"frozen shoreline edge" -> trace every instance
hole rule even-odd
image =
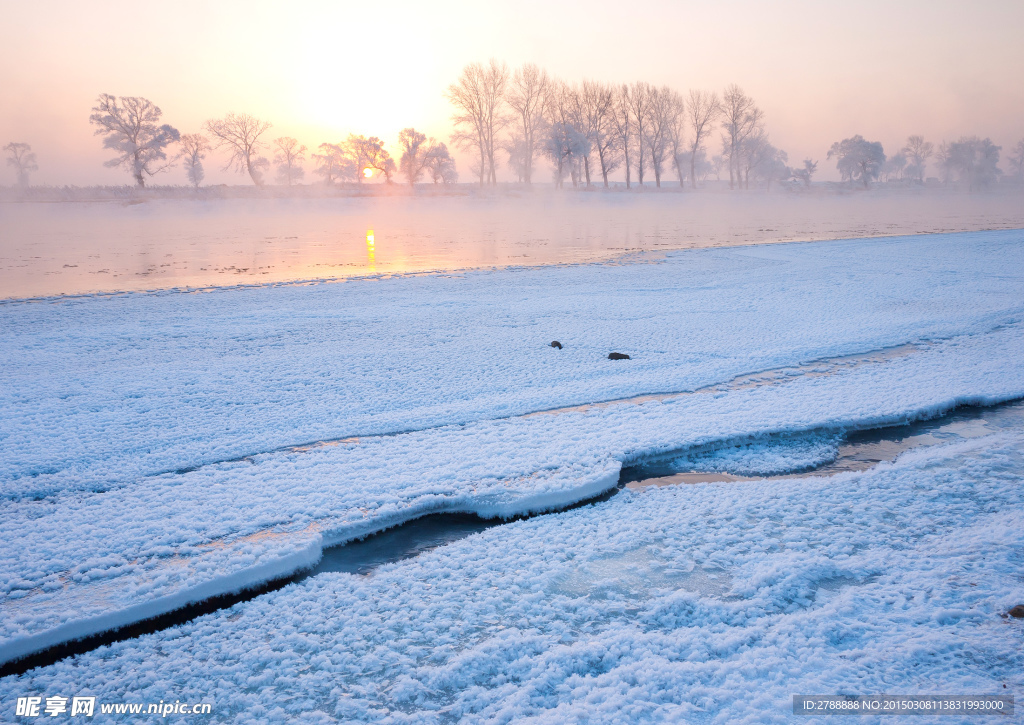
[[[558,511],[602,495],[618,487],[620,468],[641,459],[644,455],[634,455],[627,461],[613,461],[610,469],[570,490],[539,493],[514,501],[506,502],[484,499],[478,501],[420,502],[399,513],[331,529],[317,531],[304,548],[268,562],[207,581],[200,585],[124,609],[80,620],[67,622],[49,630],[3,643],[0,665],[9,665],[52,648],[135,625],[217,597],[237,594],[289,578],[315,567],[327,549],[365,538],[431,514],[462,513],[476,515],[483,519],[508,519]],[[1004,394],[959,396],[902,413],[878,418],[862,418],[828,426],[832,429],[868,430],[939,418],[963,407],[992,407],[1024,399],[1024,390]],[[655,450],[646,455],[660,455]]]
[[[621,463],[615,461],[610,470],[567,491],[538,493],[512,502],[497,502],[485,499],[473,504],[454,503],[439,506],[425,503],[413,506],[397,515],[388,516],[317,533],[303,549],[271,561],[207,581],[200,585],[116,611],[80,620],[67,622],[56,627],[27,637],[4,642],[0,665],[7,665],[56,647],[138,624],[217,597],[257,589],[269,583],[288,578],[315,567],[322,557],[324,550],[373,535],[431,514],[452,513],[474,514],[483,519],[507,519],[556,511],[602,495],[617,487]]]

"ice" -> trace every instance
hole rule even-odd
[[[994,403],[1024,396],[1024,248],[1021,231],[682,252],[651,264],[579,266],[188,294],[154,294],[1,305],[0,434],[3,438],[0,574],[0,650],[4,660],[289,573],[317,561],[324,546],[347,541],[426,513],[459,510],[498,518],[563,506],[614,487],[621,467],[648,457],[730,441],[789,441],[757,452],[772,456],[771,471],[808,466],[828,453],[829,441],[802,438],[809,431],[889,424],[939,413],[962,403]],[[869,364],[829,363],[829,359],[912,344],[899,355],[879,355]],[[737,448],[729,458],[707,458],[715,465],[750,469],[752,449]],[[673,391],[702,392],[627,400],[542,415],[533,412]],[[689,586],[698,590],[719,575],[703,564]],[[608,349],[625,349],[634,359],[610,363]],[[731,386],[727,382],[752,373],[762,382]],[[546,346],[558,337],[564,350]]]
[[[407,561],[382,567],[371,577],[327,573],[185,625],[120,643],[0,682],[0,702],[31,693],[89,693],[103,701],[212,700],[218,722],[588,722],[789,722],[794,693],[1000,693],[1021,688],[1020,623],[1000,616],[1024,597],[1020,574],[1024,432],[1015,431],[911,451],[894,463],[834,477],[670,487],[620,495],[594,506],[496,527]]]
[[[767,476],[812,469],[833,461],[837,458],[842,437],[838,431],[803,435],[778,436],[766,439],[742,442],[708,451],[693,451],[671,460],[669,465],[679,471],[723,472],[741,476]]]

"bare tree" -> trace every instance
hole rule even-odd
[[[994,182],[1002,172],[998,167],[1000,147],[993,144],[989,138],[981,139],[976,136],[971,137],[961,137],[958,141],[949,143],[946,152],[945,163],[961,183],[965,183],[971,192],[987,186]]]
[[[691,166],[690,173],[691,187],[696,189],[696,172],[695,165],[699,152],[714,129],[715,122],[722,113],[721,103],[716,93],[702,90],[690,90],[686,105],[686,118],[693,132],[690,147],[691,154],[690,158]]]
[[[637,156],[637,179],[640,186],[644,184],[645,167],[644,163],[646,158],[645,145],[650,124],[650,114],[656,91],[650,84],[642,81],[632,84],[626,97],[628,103],[629,121],[633,127],[633,134],[636,140]]]
[[[926,165],[929,158],[933,156],[933,144],[925,141],[921,135],[912,135],[907,140],[907,144],[901,151],[907,161],[906,172],[919,183],[923,184]]]
[[[318,148],[319,153],[312,155],[316,164],[315,173],[323,178],[325,185],[332,186],[336,180],[341,180],[347,178],[354,178],[357,172],[354,163],[341,144],[322,143]]]
[[[425,169],[425,157],[428,149],[426,136],[412,128],[406,128],[401,131],[398,138],[402,153],[399,162],[399,167],[409,182],[411,187],[421,177]]]
[[[444,143],[435,143],[428,148],[424,156],[424,165],[434,184],[443,183],[447,185],[457,182],[458,175],[454,161]]]
[[[616,90],[613,114],[613,126],[622,154],[624,166],[626,189],[631,188],[631,163],[636,143],[633,125],[631,121],[631,88],[624,84]]]
[[[259,139],[272,125],[268,122],[260,120],[250,115],[229,113],[224,118],[207,121],[206,128],[215,139],[215,145],[219,148],[226,148],[231,154],[230,160],[224,168],[227,170],[233,167],[240,173],[247,173],[258,188],[263,186],[262,170],[269,167],[269,161],[260,155],[265,143]]]
[[[803,162],[803,168],[792,170],[793,177],[803,181],[806,187],[810,187],[811,180],[817,168],[817,162],[806,158]]]
[[[38,170],[35,153],[31,149],[30,144],[19,142],[11,142],[2,148],[7,154],[7,165],[14,167],[18,185],[24,189],[29,188],[29,174]]]
[[[673,129],[678,126],[678,120],[682,118],[684,103],[681,94],[663,85],[662,89],[651,87],[649,91],[650,100],[647,117],[647,130],[644,138],[651,160],[651,167],[655,175],[656,187],[660,188],[664,161],[670,145]]]
[[[678,101],[679,105],[678,112],[673,115],[668,130],[668,135],[672,158],[680,188],[685,187],[685,182],[688,176],[692,177],[696,175],[696,160],[692,158],[693,153],[685,143],[687,122],[686,103],[680,95]]]
[[[152,176],[170,167],[173,162],[166,159],[165,147],[180,140],[180,133],[168,124],[158,125],[162,113],[161,109],[147,99],[139,97],[118,97],[101,93],[90,117],[90,122],[98,127],[94,134],[105,136],[103,146],[116,152],[116,157],[103,164],[110,168],[122,167],[130,172],[139,187],[145,187],[145,175]]]
[[[274,146],[276,150],[274,162],[278,167],[277,177],[279,182],[290,186],[304,177],[304,170],[302,164],[305,159],[306,147],[291,137],[281,137],[274,140]]]
[[[584,81],[580,91],[582,107],[581,126],[584,134],[590,142],[592,152],[596,152],[605,189],[609,186],[608,176],[619,164],[617,137],[615,130],[615,89],[608,85],[592,81]],[[589,157],[586,168],[587,185],[590,186]]]
[[[205,172],[202,163],[207,152],[212,149],[207,138],[200,133],[184,134],[180,136],[181,156],[188,180],[197,190],[205,177]]]
[[[357,180],[361,183],[364,178],[369,178],[374,170],[384,174],[386,183],[391,184],[393,175],[397,172],[397,168],[389,153],[384,148],[383,142],[377,137],[370,137],[350,135],[346,143],[346,148],[350,157],[354,161],[357,172]]]
[[[737,85],[733,84],[724,91],[722,105],[722,115],[724,131],[723,138],[723,154],[728,160],[731,190],[738,184],[742,185],[741,174],[743,146],[747,139],[758,134],[762,130],[763,112],[754,104],[753,99],[746,95]]]
[[[478,63],[467,65],[457,81],[447,89],[446,97],[457,109],[452,118],[456,128],[452,138],[455,143],[464,149],[475,149],[479,156],[479,178],[481,187],[486,183],[497,184],[495,156],[498,134],[509,121],[504,113],[505,93],[509,78],[509,71],[505,64],[491,59],[486,67]]]
[[[545,121],[544,114],[551,86],[551,81],[546,72],[533,64],[525,64],[511,75],[505,97],[506,102],[513,112],[515,125],[516,151],[520,159],[523,181],[528,184],[532,183],[533,162]]]

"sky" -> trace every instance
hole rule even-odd
[[[394,149],[399,131],[409,125],[447,143],[452,129],[444,91],[467,63],[496,58],[515,66],[533,61],[564,80],[646,81],[684,91],[693,88],[717,90],[736,82],[763,108],[772,142],[787,152],[792,163],[807,158],[818,160],[822,179],[839,178],[825,157],[831,142],[859,133],[893,151],[913,132],[936,142],[965,135],[988,136],[1006,152],[1024,136],[1024,61],[1019,34],[1024,26],[1024,2],[1017,0],[861,0],[857,2],[809,0],[655,0],[568,2],[541,0],[490,2],[475,0],[344,2],[237,0],[144,3],[121,0],[0,0],[6,32],[0,47],[0,146],[14,140],[31,144],[39,160],[33,184],[130,184],[127,172],[102,166],[108,155],[87,119],[99,93],[148,97],[164,111],[163,119],[184,133],[199,131],[204,121],[231,112],[252,114],[274,123],[268,137],[294,136],[310,148],[354,133],[379,136]],[[206,161],[208,183],[247,183],[247,178],[219,170],[227,158],[218,154]],[[178,167],[156,178],[155,183],[185,183],[184,172]],[[472,180],[466,158],[460,157],[461,181]],[[13,171],[2,167],[0,184],[14,183]]]

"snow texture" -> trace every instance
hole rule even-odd
[[[965,402],[992,403],[1024,396],[1024,232],[1003,232],[686,252],[652,264],[552,268],[195,294],[140,295],[1,305],[0,429],[5,455],[1,461],[0,656],[3,660],[292,572],[318,560],[321,549],[432,511],[469,511],[504,517],[579,501],[614,486],[621,465],[687,447],[705,464],[762,475],[827,459],[835,429],[878,425],[933,415]],[[718,442],[806,434],[805,445],[707,453]],[[910,352],[808,366],[799,363],[909,345]],[[781,368],[786,371],[731,386],[730,379]],[[631,353],[630,361],[607,361],[610,348]],[[647,395],[640,399],[591,406],[587,403]],[[557,337],[566,349],[547,347]]]
[[[1012,693],[1022,687],[1022,622],[999,616],[1024,598],[1020,574],[1024,434],[1014,432],[917,450],[870,471],[815,478],[667,487],[624,493],[600,504],[498,527],[365,576],[328,573],[172,629],[120,643],[0,682],[0,703],[28,694],[90,694],[104,701],[212,701],[216,722],[279,722],[482,723],[791,722],[793,694],[855,694]],[[953,716],[942,722],[977,722]],[[884,722],[919,722],[889,716]]]

